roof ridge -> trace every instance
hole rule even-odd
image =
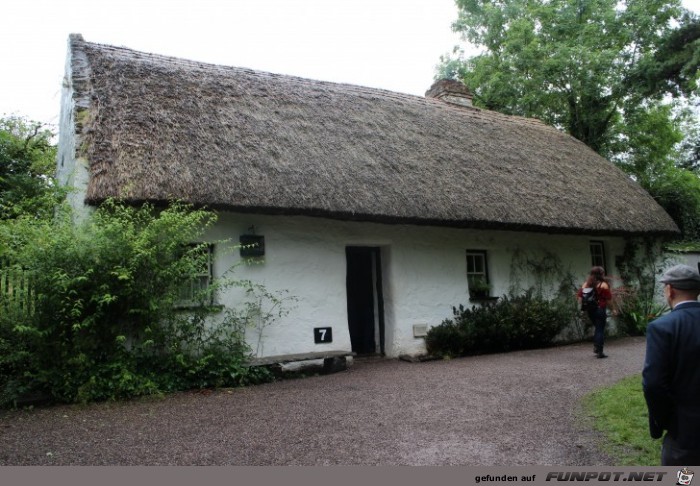
[[[430,104],[444,109],[479,117],[488,118],[554,130],[560,132],[557,128],[549,125],[540,119],[518,115],[512,115],[477,107],[455,106],[440,100],[428,97],[350,83],[315,79],[301,76],[267,71],[241,66],[234,66],[190,59],[182,57],[142,51],[124,46],[117,46],[87,41],[79,34],[71,34],[71,42],[77,41],[87,46],[109,52],[128,54],[130,58],[143,61],[151,61],[166,62],[171,65],[178,65],[201,69],[213,69],[222,73],[231,72],[241,73],[260,78],[266,78],[277,81],[286,81],[300,83],[309,86],[319,85],[330,88],[337,88],[349,92],[369,96],[380,96],[385,99],[394,99],[403,101]]]

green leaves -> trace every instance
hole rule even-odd
[[[194,244],[217,219],[214,213],[176,202],[163,209],[147,204],[136,208],[110,199],[96,209],[91,218],[76,225],[69,214],[61,212],[52,220],[22,217],[0,221],[0,243],[4,250],[0,270],[7,264],[31,283],[33,308],[31,312],[10,300],[5,292],[0,293],[0,347],[13,350],[10,355],[0,358],[0,405],[13,402],[19,393],[30,389],[44,391],[55,400],[70,402],[126,398],[142,394],[206,386],[238,385],[262,378],[244,364],[251,351],[245,341],[245,322],[231,312],[212,319],[211,297],[216,290],[231,285],[234,281],[210,281],[199,289],[198,297],[204,305],[183,310],[177,306],[183,284],[197,277],[208,254],[209,244]],[[246,283],[253,301],[243,306],[247,313],[256,308],[260,326],[274,319],[281,302],[263,288]],[[263,307],[269,297],[273,298],[271,308]],[[223,250],[227,242],[220,242],[216,245]]]
[[[22,216],[41,218],[51,217],[54,207],[66,192],[53,181],[56,167],[56,147],[52,144],[53,134],[44,125],[17,117],[0,118],[0,220]]]
[[[466,309],[462,306],[458,309],[454,308],[454,318],[445,320],[441,325],[431,328],[426,337],[426,346],[430,354],[450,357],[488,352],[499,352],[550,346],[556,336],[573,318],[573,308],[565,301],[547,300],[530,291],[518,296],[503,296],[494,304]]]

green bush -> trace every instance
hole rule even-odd
[[[446,357],[455,357],[463,355],[465,351],[465,347],[466,336],[464,336],[460,327],[454,320],[447,319],[438,326],[430,328],[426,336],[426,346],[429,354],[440,355]]]
[[[549,301],[529,291],[520,296],[503,296],[498,302],[480,307],[474,306],[466,310],[463,306],[454,309],[454,317],[429,330],[426,339],[427,352],[432,355],[453,356],[537,348],[551,345],[553,340],[574,318],[574,308],[562,300]]]
[[[671,309],[666,304],[642,297],[638,292],[628,290],[623,288],[617,292],[624,295],[624,297],[618,298],[616,304],[618,313],[617,320],[620,325],[620,331],[626,335],[635,336],[641,336],[645,335],[648,324]]]
[[[33,368],[33,356],[29,345],[19,332],[13,330],[14,324],[21,321],[23,314],[17,307],[4,302],[0,307],[0,406],[7,403],[12,403],[19,397],[30,391],[33,386],[30,372]]]
[[[122,398],[189,388],[239,385],[266,379],[264,372],[244,366],[251,352],[244,340],[244,324],[233,313],[216,326],[207,325],[212,313],[222,313],[222,309],[210,306],[212,293],[227,282],[217,282],[197,293],[195,305],[187,309],[179,307],[183,285],[197,275],[205,261],[207,244],[192,245],[217,218],[213,213],[176,203],[162,210],[146,205],[136,208],[108,200],[81,224],[75,224],[67,213],[50,222],[32,218],[19,218],[0,223],[0,250],[4,256],[6,271],[21,272],[31,287],[31,307],[21,307],[10,291],[0,292],[0,306],[4,311],[0,320],[0,404],[11,404],[26,392],[43,392],[55,401],[76,402]]]

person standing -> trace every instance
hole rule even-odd
[[[649,323],[646,334],[646,352],[642,376],[642,383],[649,416],[649,430],[652,438],[660,438],[667,431],[662,443],[661,458],[662,465],[700,465],[700,303],[697,298],[700,293],[700,274],[688,265],[677,265],[667,270],[660,280],[664,285],[664,297],[673,311]]]
[[[580,304],[585,300],[584,295],[592,292],[594,296],[594,305],[587,307],[585,310],[594,326],[594,334],[593,338],[594,348],[594,352],[598,358],[606,358],[607,356],[604,352],[605,329],[607,321],[607,307],[612,298],[610,287],[605,278],[605,271],[603,267],[597,266],[593,266],[586,280],[578,291],[577,296]]]

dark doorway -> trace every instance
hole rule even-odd
[[[346,247],[347,265],[347,276],[346,280],[347,294],[348,320],[352,351],[360,355],[384,353],[384,331],[380,249],[376,247]]]

